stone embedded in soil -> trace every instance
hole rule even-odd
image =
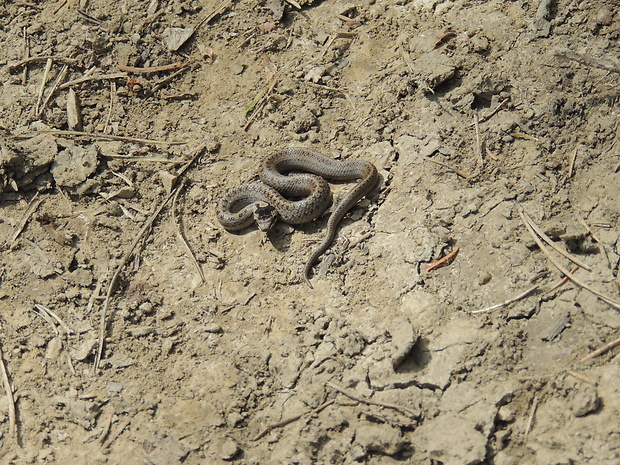
[[[414,346],[418,339],[418,335],[416,330],[411,323],[408,318],[402,317],[391,320],[388,329],[391,336],[391,355],[392,365],[394,369],[397,369],[405,359]]]
[[[295,112],[294,119],[289,124],[289,128],[292,132],[297,133],[304,133],[308,131],[311,127],[315,125],[317,121],[317,117],[306,107],[303,106]]]
[[[99,414],[100,404],[95,402],[76,399],[71,399],[59,396],[54,399],[56,403],[62,406],[62,410],[64,414],[65,419],[82,427],[86,430],[90,430],[96,425],[96,419]]]
[[[394,455],[403,449],[408,444],[403,439],[400,429],[387,425],[368,424],[357,427],[355,431],[355,441],[351,452],[355,460],[359,460],[371,452],[387,455]]]
[[[487,437],[477,430],[477,424],[473,421],[467,420],[453,414],[446,414],[424,422],[414,433],[412,443],[418,445],[423,451],[417,456],[438,461],[444,465],[473,465],[482,463],[486,456]]]
[[[33,273],[41,278],[47,278],[55,274],[56,271],[52,263],[48,257],[37,245],[32,245],[34,246],[25,250],[25,252],[30,269]]]
[[[83,182],[96,171],[98,160],[98,150],[96,145],[92,144],[86,149],[78,146],[69,147],[57,154],[51,167],[51,171],[55,181],[59,186],[74,187]]]
[[[426,359],[422,370],[417,374],[416,379],[419,385],[429,385],[444,389],[450,384],[451,377],[458,364],[462,361],[463,354],[469,344],[473,343],[479,336],[479,331],[474,321],[463,320],[456,318],[444,326],[440,333],[435,334],[433,338],[429,343]]]
[[[451,58],[447,56],[439,50],[435,50],[423,55],[416,60],[415,65],[416,80],[419,86],[424,90],[432,90],[454,77],[457,69]]]
[[[513,413],[511,409],[510,408],[506,406],[502,406],[499,410],[497,416],[497,420],[504,422],[512,422],[515,418]]]
[[[53,162],[58,150],[54,137],[48,134],[43,134],[33,138],[15,143],[15,151],[10,151],[6,153],[12,166],[7,168],[11,173],[20,189],[25,187],[32,183],[35,177],[47,172],[49,165]],[[0,169],[7,162],[4,160],[0,160]],[[14,158],[17,153],[18,157]]]
[[[181,442],[171,437],[157,438],[151,437],[143,441],[142,445],[147,463],[151,465],[167,465],[180,463],[189,452],[189,448]]]
[[[220,457],[224,460],[229,461],[233,460],[235,456],[239,453],[240,449],[236,442],[230,438],[226,438],[220,447]]]
[[[55,337],[50,340],[47,346],[45,354],[45,358],[48,360],[53,360],[57,359],[60,354],[63,345],[62,341],[59,337]]]
[[[70,354],[73,360],[78,361],[84,360],[92,354],[95,347],[97,343],[97,337],[92,334],[83,339],[75,348],[70,350]]]
[[[594,388],[587,387],[582,390],[577,391],[571,401],[571,409],[576,417],[582,417],[597,410],[600,405],[600,399],[597,392]]]
[[[518,384],[511,381],[492,381],[482,384],[466,381],[459,384],[453,384],[443,393],[439,406],[440,412],[450,412],[477,425],[477,429],[487,436],[492,435],[498,415],[499,406],[504,404],[514,397],[514,393],[518,388]]]

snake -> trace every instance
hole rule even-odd
[[[332,203],[332,193],[326,180],[339,181],[359,180],[355,185],[335,206],[327,222],[326,233],[323,239],[310,255],[305,265],[303,277],[309,287],[313,288],[310,278],[312,267],[333,242],[339,223],[350,209],[376,186],[378,179],[377,169],[371,162],[363,160],[337,160],[329,157],[320,152],[304,147],[291,147],[278,150],[263,160],[258,171],[259,181],[247,181],[228,190],[216,201],[216,213],[221,226],[230,231],[239,231],[256,223],[259,229],[266,232],[272,229],[277,220],[294,225],[308,223],[320,217]]]

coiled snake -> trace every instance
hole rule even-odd
[[[335,207],[327,223],[326,235],[310,256],[305,266],[304,277],[307,284],[312,288],[309,276],[313,265],[334,240],[337,226],[344,216],[357,202],[374,188],[378,179],[377,170],[371,162],[361,160],[339,161],[313,150],[305,148],[286,148],[276,152],[264,160],[259,171],[260,182],[245,182],[227,191],[218,199],[216,208],[218,220],[228,230],[235,231],[243,229],[256,222],[260,230],[269,231],[278,218],[289,224],[300,224],[309,222],[317,218],[328,208],[332,201],[331,191],[325,179],[340,181],[361,179]],[[283,196],[301,198],[300,200],[289,200]]]

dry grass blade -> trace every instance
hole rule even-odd
[[[256,118],[271,95],[277,83],[277,79],[274,77],[271,84],[262,92],[260,93],[258,98],[255,99],[256,103],[253,102],[249,111],[253,111],[243,128],[245,132]]]
[[[113,275],[108,286],[107,292],[103,303],[100,316],[98,344],[94,367],[95,372],[99,367],[103,350],[106,330],[106,322],[107,310],[113,289],[122,270],[133,253],[137,245],[151,228],[154,222],[163,209],[176,193],[179,188],[177,186],[166,198],[146,222],[139,232],[122,258]],[[198,158],[203,152],[205,148],[205,144],[201,144],[194,152],[192,158],[179,170],[178,175],[180,178]]]
[[[103,350],[106,328],[106,322],[107,310],[112,293],[117,280],[122,270],[133,253],[138,244],[150,229],[158,216],[166,205],[176,193],[177,189],[173,190],[159,206],[156,210],[146,222],[141,229],[122,258],[113,275],[108,285],[108,289],[103,303],[100,317],[98,347],[95,359],[94,370],[96,371],[99,367]]]
[[[56,335],[59,336],[60,334],[58,328],[54,323],[50,316],[45,311],[41,310],[38,309],[35,304],[35,309],[40,311],[35,311],[35,314],[39,316],[41,318],[47,323],[48,323]]]
[[[524,224],[533,238],[536,242],[541,250],[549,259],[557,269],[567,277],[574,283],[580,287],[587,290],[611,306],[620,311],[620,303],[609,297],[596,291],[589,286],[579,280],[561,265],[558,262],[550,253],[537,235],[534,229],[527,219],[521,207],[518,205],[517,210]]]
[[[574,166],[578,150],[576,146],[569,160],[568,175],[567,173],[568,178],[571,178],[573,174]]]
[[[20,221],[13,234],[9,243],[9,245],[13,244],[17,239],[26,226],[30,218],[38,208],[43,201],[44,200],[37,200],[39,194],[38,191],[29,203],[26,211]]]
[[[65,330],[67,334],[73,334],[74,330],[72,329],[59,317],[53,311],[46,307],[42,305],[34,303],[35,306],[39,311],[47,313],[48,315],[58,322],[59,325]]]
[[[45,88],[49,78],[49,74],[51,70],[52,64],[53,63],[51,59],[48,59],[45,66],[43,75],[40,86],[37,93],[37,99],[35,105],[35,113],[38,115],[40,106],[42,101]]]
[[[40,117],[47,106],[49,102],[54,95],[58,89],[61,83],[65,80],[68,70],[68,65],[64,65],[59,74],[56,80],[49,91],[45,99],[42,103],[37,112],[37,116]]]
[[[594,386],[597,386],[597,382],[594,380],[580,373],[573,371],[570,370],[566,373],[574,377]]]
[[[592,271],[591,267],[583,263],[583,262],[572,255],[556,246],[554,242],[541,230],[525,212],[521,206],[517,204],[517,208],[520,214],[527,222],[530,226],[535,232],[541,238],[552,248],[557,252],[575,264],[588,271]]]
[[[578,218],[582,225],[586,228],[590,235],[592,239],[596,242],[597,246],[606,259],[608,269],[612,269],[612,265],[608,253],[600,240],[587,223],[582,218]]]
[[[477,111],[474,116],[474,124],[476,139],[476,152],[478,159],[478,169],[482,169],[484,164],[483,151],[483,146],[480,132],[479,121],[479,117]]]
[[[186,241],[182,233],[179,222],[176,218],[176,205],[179,194],[185,185],[184,182],[176,191],[176,193],[173,198],[172,209],[171,221],[176,232],[178,238],[181,243],[186,250],[189,256],[201,279],[201,282],[205,283],[206,281],[203,271],[188,243]]]

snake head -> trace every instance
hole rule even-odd
[[[274,207],[264,202],[257,202],[253,215],[259,229],[264,232],[270,231],[278,220],[279,215]]]

